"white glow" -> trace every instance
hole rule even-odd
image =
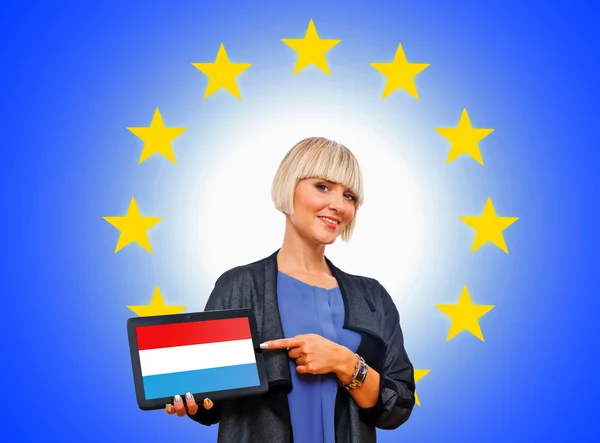
[[[422,191],[417,185],[410,167],[400,155],[407,150],[388,131],[374,123],[342,109],[321,107],[320,113],[304,112],[296,108],[237,122],[233,131],[221,138],[211,151],[211,170],[197,181],[191,197],[197,206],[189,218],[194,235],[185,236],[197,242],[189,247],[193,251],[195,264],[201,266],[203,278],[212,283],[227,269],[254,261],[269,255],[281,246],[284,232],[284,216],[275,210],[270,197],[271,183],[279,163],[285,154],[297,141],[309,136],[325,136],[345,144],[357,157],[363,170],[365,186],[365,203],[357,215],[357,224],[352,241],[346,245],[340,238],[326,249],[326,255],[341,269],[350,273],[376,278],[384,285],[400,309],[415,295],[414,287],[417,271],[422,264],[422,246],[425,241],[424,211]]]

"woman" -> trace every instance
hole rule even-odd
[[[206,398],[201,409],[189,393],[183,398],[176,396],[172,405],[166,405],[167,413],[186,416],[206,426],[219,422],[218,441],[225,443],[275,442],[280,443],[367,443],[376,441],[376,428],[395,429],[408,419],[414,406],[414,370],[404,348],[398,312],[388,292],[375,279],[344,273],[325,256],[325,247],[341,236],[345,242],[350,240],[356,221],[356,212],[363,202],[362,173],[356,158],[346,147],[328,139],[315,137],[300,141],[286,155],[280,165],[273,182],[272,197],[277,209],[285,214],[286,224],[282,247],[268,257],[227,271],[218,279],[204,310],[250,308],[255,312],[269,383],[268,394],[214,403]]]

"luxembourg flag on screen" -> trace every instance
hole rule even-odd
[[[225,319],[136,327],[136,333],[144,388],[146,399],[171,397],[177,394],[183,395],[187,392],[198,393],[235,389],[260,385],[248,318]]]

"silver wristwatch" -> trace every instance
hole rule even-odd
[[[365,361],[362,357],[355,354],[358,358],[358,362],[355,368],[351,382],[347,384],[342,384],[343,387],[348,390],[351,390],[362,385],[366,378],[368,367]]]

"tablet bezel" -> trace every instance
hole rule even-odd
[[[231,309],[166,315],[134,317],[127,320],[127,327],[131,361],[137,402],[140,409],[145,411],[152,410],[164,409],[167,404],[172,404],[174,397],[169,397],[150,399],[145,398],[136,333],[136,328],[140,326],[147,326],[188,322],[226,319],[243,317],[248,319],[257,366],[260,385],[257,386],[201,393],[192,393],[197,404],[201,407],[201,402],[207,397],[215,401],[253,395],[259,395],[268,392],[268,384],[262,351],[259,342],[256,321],[253,311],[249,309]],[[183,399],[186,392],[180,393]]]

